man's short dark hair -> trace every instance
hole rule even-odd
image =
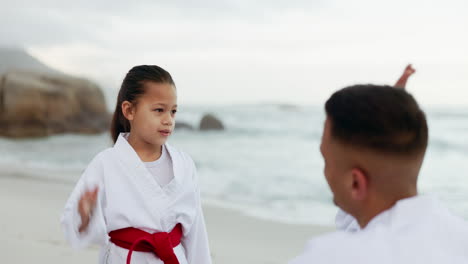
[[[353,146],[388,154],[407,155],[424,153],[426,149],[428,140],[428,130],[425,115],[411,94],[402,89],[389,86],[369,85],[355,85],[337,91],[328,99],[325,105],[326,114],[331,122],[331,133],[332,137],[343,143]]]

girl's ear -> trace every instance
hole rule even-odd
[[[122,112],[126,119],[130,121],[134,119],[134,107],[131,102],[127,101],[123,101],[121,105]]]
[[[368,187],[369,181],[368,183],[368,178],[364,171],[358,168],[354,168],[351,172],[352,176],[352,182],[353,180],[351,195],[353,199],[361,201],[365,199],[367,197],[368,191]]]

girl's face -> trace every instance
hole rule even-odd
[[[131,135],[137,138],[147,144],[157,147],[164,144],[173,131],[175,124],[175,116],[177,109],[177,99],[176,90],[173,85],[166,83],[159,83],[149,81],[145,83],[145,93],[137,99],[137,104],[133,105],[127,102],[128,107],[124,106],[126,102],[122,103],[122,109],[125,114],[128,111],[125,115],[130,122],[131,126]]]

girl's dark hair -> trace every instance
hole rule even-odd
[[[355,85],[336,92],[330,97],[326,103],[325,108],[327,115],[331,122],[331,133],[334,138],[344,143],[357,147],[361,147],[384,153],[395,154],[400,156],[424,153],[426,149],[428,141],[428,129],[425,115],[413,97],[404,90],[388,86],[368,85]]]
[[[130,124],[123,114],[121,106],[124,101],[128,101],[134,104],[138,98],[145,93],[145,83],[148,82],[167,83],[176,86],[169,72],[158,66],[154,65],[140,65],[132,68],[126,75],[122,83],[117,99],[116,107],[113,116],[110,129],[112,139],[115,143],[120,133],[125,132],[130,132]]]

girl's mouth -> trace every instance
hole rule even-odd
[[[171,133],[171,131],[169,130],[160,130],[159,132],[161,135],[166,137],[170,135]]]

